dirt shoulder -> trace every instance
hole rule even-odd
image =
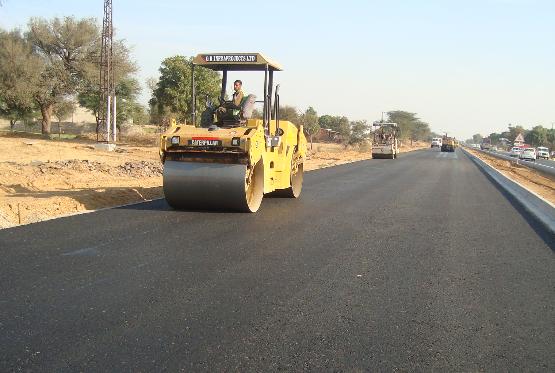
[[[94,143],[85,140],[73,141],[63,141],[45,140],[14,136],[0,136],[0,146],[2,150],[0,157],[0,228],[39,221],[58,216],[154,198],[161,194],[162,168],[155,147],[138,147],[125,145],[119,146],[116,152],[103,152],[94,149]]]
[[[520,184],[527,189],[535,193],[555,205],[555,180],[541,173],[531,169],[506,160],[499,159],[489,155],[467,148],[466,150],[482,160],[497,170],[508,178]]]
[[[156,146],[138,146],[119,144],[115,152],[96,151],[93,141],[84,139],[76,140],[46,140],[22,134],[0,134],[0,146],[2,150],[0,154],[0,228],[40,221],[55,217],[162,197],[162,168]],[[370,150],[349,148],[336,144],[314,144],[314,150],[310,152],[305,167],[307,171],[371,158]],[[412,147],[404,147],[404,151],[421,148],[424,144],[416,144]]]

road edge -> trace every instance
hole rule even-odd
[[[555,208],[547,201],[522,186],[516,182],[508,178],[497,170],[480,159],[467,151],[463,148],[461,148],[466,156],[468,157],[480,168],[498,185],[515,199],[527,212],[544,226],[551,234],[555,234]]]

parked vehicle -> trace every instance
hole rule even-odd
[[[533,148],[524,148],[519,155],[519,159],[534,161],[535,161],[537,156],[536,154],[536,150]]]
[[[510,152],[510,156],[513,157],[519,157],[520,153],[522,152],[522,148],[517,146],[515,146],[511,148]]]
[[[549,149],[546,147],[538,147],[537,150],[537,158],[540,158],[548,160],[549,158]]]

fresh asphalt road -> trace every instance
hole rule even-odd
[[[301,199],[265,199],[258,214],[173,211],[161,200],[0,231],[0,371],[277,371],[393,371],[555,371],[555,241],[510,198],[502,193],[462,152],[448,153],[426,150],[403,155],[398,160],[369,160],[307,173]]]

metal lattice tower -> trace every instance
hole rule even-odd
[[[112,10],[112,0],[104,0],[104,10],[102,34],[101,54],[100,61],[100,81],[99,104],[97,119],[97,141],[111,142],[112,137],[115,142],[115,93],[113,67],[113,51],[112,47],[113,37]],[[113,131],[111,128],[113,123]],[[114,110],[111,110],[113,105]]]

